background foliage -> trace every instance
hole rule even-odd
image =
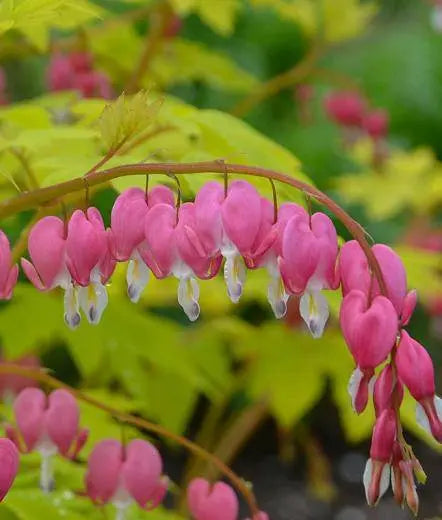
[[[413,334],[428,346],[441,372],[441,259],[442,145],[441,66],[442,38],[430,25],[430,5],[420,1],[296,0],[172,0],[168,1],[6,0],[0,1],[0,63],[6,73],[8,104],[0,109],[0,198],[5,199],[22,191],[84,175],[111,149],[117,150],[107,165],[143,162],[217,159],[272,168],[313,183],[330,194],[355,216],[376,240],[397,246],[409,273],[409,285],[418,289],[421,302],[411,325]],[[334,315],[322,341],[312,340],[301,325],[293,304],[285,322],[274,322],[266,303],[266,276],[259,271],[251,273],[240,306],[230,304],[221,277],[201,285],[202,319],[190,326],[176,306],[175,280],[151,281],[137,307],[126,300],[123,267],[118,269],[109,288],[110,303],[99,326],[69,331],[63,323],[60,294],[39,294],[23,278],[11,302],[0,307],[0,337],[3,359],[10,360],[33,353],[60,378],[127,411],[138,413],[178,432],[192,436],[228,463],[237,460],[245,479],[261,480],[256,461],[277,453],[282,467],[293,480],[292,468],[314,496],[339,504],[340,496],[331,467],[341,442],[349,450],[367,441],[374,420],[369,411],[357,418],[351,410],[346,388],[353,363],[335,324],[340,295],[329,295]],[[57,490],[47,497],[38,490],[38,459],[26,456],[16,485],[0,509],[4,520],[106,518],[106,511],[97,510],[82,495],[83,465],[57,460]],[[389,153],[380,170],[373,162],[372,142],[363,139],[350,148],[343,145],[340,131],[324,114],[323,99],[327,91],[358,88],[374,106],[384,107],[390,115]],[[55,52],[89,51],[96,68],[108,76],[115,95],[147,88],[150,93],[120,98],[106,109],[107,99],[81,97],[77,91],[49,92],[46,68]],[[195,473],[213,475],[215,470],[167,445],[168,469],[178,489]],[[81,458],[86,458],[95,440],[121,434],[121,424],[85,405],[81,422],[93,432]],[[90,194],[107,222],[116,193],[132,185],[144,185],[144,179],[125,176]],[[19,246],[25,237],[21,234],[35,214],[26,212],[2,221],[2,227]],[[407,403],[404,420],[410,432],[431,445],[431,440],[416,427],[411,400]],[[191,197],[207,178],[197,175],[183,180],[184,197]],[[295,93],[297,82],[310,84],[313,93],[304,104]],[[292,190],[278,187],[279,200],[304,200]],[[173,520],[186,517],[166,510],[150,514],[158,520]],[[85,204],[83,194],[65,200],[69,211]],[[268,509],[274,519],[291,517],[277,509],[268,498]],[[270,186],[264,180],[256,182],[262,193],[271,196]],[[426,512],[437,515],[429,488]],[[134,508],[131,519],[148,517]],[[11,414],[7,401],[1,410],[6,418]],[[170,178],[154,179],[176,188]],[[128,430],[126,437],[140,436],[139,432]]]

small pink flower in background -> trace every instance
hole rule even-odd
[[[109,231],[111,253],[117,262],[129,261],[126,278],[129,298],[134,303],[138,302],[142,292],[148,282],[149,276],[149,270],[140,253],[145,245],[145,219],[149,209],[160,203],[174,205],[174,196],[172,191],[164,186],[156,186],[146,195],[144,191],[138,188],[129,188],[118,196],[114,204],[111,215],[111,226]]]
[[[377,296],[369,303],[366,295],[358,290],[352,290],[343,299],[340,312],[340,322],[343,335],[357,366],[350,379],[349,392],[352,398],[352,404],[355,411],[360,414],[367,406],[369,383],[374,374],[374,369],[387,358],[396,341],[398,326],[397,314],[390,300],[382,296]]]
[[[394,372],[392,365],[388,364],[383,369],[377,377],[374,385],[373,394],[373,398],[376,415],[378,418],[383,411],[394,408],[398,409],[403,399],[404,391],[402,383],[397,378]]]
[[[353,126],[358,127],[361,125],[366,109],[366,101],[358,92],[348,91],[339,91],[329,94],[325,100],[325,106],[326,112],[330,119],[339,124],[345,126]]]
[[[40,484],[43,491],[48,492],[53,488],[53,477],[52,458],[57,453],[73,460],[87,441],[88,430],[79,428],[79,408],[75,399],[70,393],[63,389],[55,390],[47,397],[43,391],[37,388],[26,388],[16,398],[14,404],[14,411],[16,423],[16,428],[7,425],[7,435],[16,445],[19,449],[25,453],[36,451],[40,453],[42,459]]]
[[[388,132],[389,120],[389,115],[387,111],[383,109],[375,109],[365,114],[362,121],[362,127],[367,134],[375,140],[385,138]]]
[[[166,476],[162,476],[163,466],[161,457],[157,449],[149,442],[142,440],[134,440],[124,447],[118,440],[108,439],[97,444],[91,452],[88,462],[88,470],[86,476],[86,487],[89,497],[96,503],[101,504],[112,503],[117,511],[117,520],[124,520],[127,509],[134,502],[147,511],[157,507],[164,498],[167,492],[169,482]]]
[[[7,82],[6,75],[3,69],[0,66],[0,106],[8,104],[9,100],[6,92],[7,88]]]
[[[36,387],[37,383],[32,379],[20,375],[12,374],[5,374],[0,374],[0,393],[4,401],[12,401],[19,392],[28,387]],[[12,364],[32,368],[40,368],[40,360],[35,356],[29,354],[18,359],[9,361],[3,360],[0,361],[0,365],[7,365]]]
[[[417,295],[415,290],[407,292],[407,280],[404,266],[399,256],[390,247],[383,244],[374,244],[372,250],[380,266],[388,292],[388,298],[394,305],[402,326],[408,324],[416,305]],[[340,252],[338,262],[338,270],[342,286],[342,291],[344,296],[354,289],[358,289],[371,298],[381,294],[376,277],[372,276],[365,254],[357,241],[351,240],[343,245]]]
[[[322,213],[315,213],[310,219],[307,214],[298,214],[288,221],[283,232],[282,245],[282,252],[279,262],[280,271],[287,291],[292,294],[302,294],[300,302],[300,312],[313,337],[317,338],[321,337],[329,315],[328,304],[322,293],[322,289],[336,289],[339,283],[335,270],[336,260],[338,252],[337,235],[333,224],[329,217]]]
[[[12,258],[9,240],[4,232],[0,229],[0,300],[9,300],[12,296],[13,290],[16,284],[18,276],[18,264],[12,265]]]
[[[101,97],[107,99],[112,98],[113,93],[109,78],[104,72],[94,70],[93,65],[93,59],[90,53],[86,52],[74,52],[68,55],[57,52],[53,54],[49,63],[47,71],[47,77],[48,89],[51,91],[76,90],[80,93],[82,97]]]
[[[239,505],[237,497],[233,489],[228,485],[223,482],[216,482],[213,486],[206,480],[202,478],[195,478],[189,485],[187,491],[187,503],[194,520],[237,520]]]
[[[411,394],[417,402],[417,420],[421,426],[433,435],[436,440],[442,443],[442,399],[435,395],[434,368],[431,358],[425,348],[412,338],[409,335],[406,331],[402,331],[400,340],[396,355],[396,361],[398,376],[402,382],[407,387]]]
[[[370,457],[367,462],[363,476],[363,480],[368,504],[372,506],[376,505],[388,488],[390,483],[391,468],[390,463],[392,458],[397,426],[395,411],[391,410],[384,410],[378,418],[375,424],[373,431],[370,453]]]
[[[11,487],[17,474],[19,465],[19,453],[14,443],[10,440],[6,438],[0,438],[0,502],[4,499]]]

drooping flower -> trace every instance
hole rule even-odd
[[[200,478],[196,478],[190,482],[187,491],[187,501],[190,512],[195,520],[237,520],[239,506],[237,497],[233,489],[228,485],[223,482],[216,482],[212,487],[207,480]]]
[[[385,410],[394,408],[398,409],[403,399],[404,391],[402,383],[398,379],[391,364],[387,364],[377,377],[374,385],[373,394],[373,399],[377,418]]]
[[[407,292],[407,283],[406,272],[400,257],[389,247],[383,244],[376,244],[371,248],[379,264],[387,287],[388,297],[393,304],[399,317],[401,325],[407,325],[415,308],[417,298],[415,290]],[[381,294],[377,280],[371,274],[367,259],[358,242],[353,240],[344,244],[341,249],[338,261],[338,269],[342,285],[343,296],[354,289],[359,289],[371,298]]]
[[[373,431],[370,453],[370,457],[367,461],[363,477],[363,481],[365,489],[367,502],[370,506],[375,506],[388,488],[390,483],[391,462],[396,435],[397,426],[395,413],[392,409],[383,411],[376,421]]]
[[[362,127],[373,140],[378,140],[384,138],[387,134],[388,130],[389,116],[387,111],[382,109],[377,109],[371,111],[364,115],[362,122]]]
[[[402,507],[406,503],[415,516],[417,516],[419,505],[419,500],[414,477],[413,464],[418,461],[406,460],[405,461],[401,447],[398,441],[395,441],[393,448],[391,483],[394,496],[397,503]]]
[[[330,119],[339,124],[345,126],[358,126],[361,124],[366,108],[366,102],[359,93],[350,91],[338,91],[330,94],[325,100],[325,109]]]
[[[171,205],[160,203],[150,209],[145,220],[145,231],[146,245],[140,251],[144,260],[158,279],[173,275],[179,280],[178,293],[178,301],[191,321],[195,321],[198,317],[200,312],[199,303],[199,289],[196,277],[207,279],[213,277],[218,271],[221,259],[209,256],[195,231],[195,210],[194,203],[186,203],[181,206],[178,211]]]
[[[398,326],[397,314],[390,300],[382,296],[377,296],[369,303],[365,294],[358,290],[352,290],[343,299],[340,312],[340,324],[344,337],[357,366],[350,380],[349,387],[349,392],[352,398],[353,407],[357,413],[361,413],[366,407],[368,400],[368,391],[369,383],[374,374],[374,369],[387,358],[396,341]]]
[[[0,230],[0,300],[9,300],[12,296],[13,290],[16,284],[18,276],[18,267],[16,264],[12,265],[12,259],[10,245],[8,238],[2,230]]]
[[[11,487],[17,474],[19,465],[19,453],[14,443],[10,440],[6,438],[0,438],[0,501],[3,500]]]
[[[417,402],[417,420],[421,426],[433,435],[437,441],[442,442],[442,399],[435,394],[434,368],[431,358],[425,348],[412,338],[403,329],[396,355],[396,361],[398,376],[402,382],[407,387],[411,394]]]
[[[124,520],[127,508],[135,501],[142,509],[151,510],[157,507],[166,495],[168,487],[168,481],[167,477],[162,476],[163,466],[161,457],[157,449],[149,442],[137,439],[130,442],[127,446],[123,446],[118,440],[107,439],[98,443],[91,452],[88,462],[88,469],[85,480],[88,495],[96,503],[101,504],[112,503],[117,511],[116,520]]]
[[[130,300],[135,303],[139,300],[142,292],[148,282],[149,276],[149,270],[140,253],[145,237],[145,219],[149,208],[159,203],[164,203],[173,206],[174,202],[173,192],[165,186],[157,186],[147,194],[139,188],[129,188],[118,196],[114,204],[111,215],[111,227],[108,232],[110,237],[111,252],[116,261],[122,262],[129,261],[126,278],[127,282],[127,289]]]
[[[287,291],[292,294],[302,294],[300,302],[300,313],[314,338],[321,337],[329,315],[328,304],[321,291],[325,289],[336,289],[339,283],[335,271],[335,267],[338,250],[336,229],[329,217],[322,213],[316,213],[309,219],[307,215],[299,214],[294,216],[287,223],[284,230],[282,240],[282,252],[279,262],[280,271]]]
[[[65,309],[72,309],[67,315],[68,325],[75,326],[69,319],[70,314],[76,316],[80,305],[90,323],[97,325],[108,302],[107,290],[104,285],[112,273],[115,266],[109,251],[109,238],[106,233],[100,212],[95,207],[89,207],[87,211],[77,210],[73,213],[69,221],[66,242],[66,261],[68,269],[72,277],[72,281],[65,295]]]
[[[73,460],[87,441],[88,430],[79,428],[79,408],[75,399],[68,391],[61,389],[55,390],[47,398],[42,390],[35,388],[25,388],[17,397],[14,403],[14,411],[16,423],[16,428],[7,425],[7,435],[22,452],[38,451],[42,457],[40,485],[43,491],[48,492],[53,488],[53,477],[52,458],[57,453]]]

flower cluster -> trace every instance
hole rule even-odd
[[[57,454],[74,460],[88,439],[88,431],[79,428],[79,409],[76,400],[67,390],[59,389],[54,391],[47,397],[39,388],[27,388],[18,395],[14,403],[16,426],[6,425],[7,438],[0,439],[0,502],[11,487],[18,470],[19,453],[39,452],[42,458],[40,485],[45,494],[51,492],[54,486],[54,474],[51,459]],[[116,520],[124,520],[129,507],[134,504],[145,510],[152,510],[159,506],[167,494],[170,481],[163,473],[163,461],[157,448],[147,440],[135,439],[126,444],[114,439],[105,439],[96,444],[89,455],[85,480],[86,495],[97,505],[112,504],[116,511]],[[238,499],[233,489],[223,482],[217,482],[211,490],[208,481],[198,478],[191,482],[188,488],[189,509],[195,520],[237,520],[239,507]],[[253,520],[268,520],[268,516],[261,511]]]
[[[215,182],[206,183],[197,194],[194,201],[176,205],[172,190],[160,185],[147,192],[137,188],[129,188],[117,198],[112,211],[110,229],[105,229],[101,215],[96,208],[75,211],[67,223],[55,216],[44,217],[34,225],[29,234],[28,249],[31,261],[22,258],[22,269],[38,290],[47,291],[59,286],[65,290],[65,322],[74,329],[79,323],[81,308],[90,323],[98,323],[108,301],[105,284],[112,274],[117,262],[127,262],[127,293],[132,302],[138,301],[151,273],[158,279],[173,276],[178,279],[178,301],[190,320],[196,320],[200,313],[198,280],[207,280],[216,276],[222,267],[229,297],[235,303],[241,299],[248,269],[265,268],[269,273],[268,300],[276,317],[285,316],[289,295],[298,295],[300,303],[300,313],[313,337],[321,337],[329,315],[328,305],[322,291],[342,288],[343,297],[339,319],[342,331],[356,366],[350,379],[349,388],[354,410],[359,414],[367,407],[372,391],[376,417],[370,454],[364,475],[367,502],[373,506],[387,489],[390,476],[396,500],[406,502],[414,512],[418,503],[413,474],[420,478],[423,470],[403,436],[399,413],[405,385],[417,403],[417,420],[437,441],[442,442],[442,402],[435,394],[434,369],[427,351],[404,330],[413,314],[417,297],[415,291],[408,291],[405,269],[398,255],[386,245],[376,244],[371,248],[383,278],[382,290],[359,243],[353,240],[346,243],[339,250],[335,227],[328,216],[320,212],[311,215],[302,207],[293,203],[286,203],[277,208],[246,181],[239,180],[231,183],[227,189]],[[28,398],[26,420],[34,420],[34,413],[42,425],[39,435],[30,438],[22,431],[27,450],[37,449],[50,455],[57,451],[65,455],[75,455],[85,438],[85,433],[79,432],[77,419],[73,419],[68,439],[62,447],[50,432],[50,418],[59,399],[47,402],[37,389],[26,389],[19,397],[15,406],[20,430],[20,402]],[[94,463],[90,481],[97,500],[105,501],[116,494],[122,508],[130,496],[139,503],[154,504],[161,493],[161,465],[157,465],[150,496],[139,501],[134,490],[128,488],[123,492],[110,483],[107,494],[93,484],[95,472],[102,471]],[[8,238],[0,234],[0,297],[10,298],[19,268],[12,266]],[[120,482],[116,474],[131,472],[131,457],[114,458],[113,482]],[[197,520],[205,520],[203,505],[207,500],[191,498],[191,508]],[[97,449],[121,454],[121,449],[114,444],[106,444]],[[197,496],[212,496],[200,481]],[[133,452],[145,449],[136,444]],[[10,438],[16,438],[11,429]]]
[[[112,98],[113,93],[109,78],[106,74],[94,69],[92,56],[86,52],[73,52],[68,55],[57,53],[53,54],[49,63],[47,71],[47,79],[48,89],[51,91],[76,90],[80,93],[82,97],[88,98],[97,96],[107,99]]]
[[[345,129],[351,129],[356,135],[365,134],[372,138],[375,142],[383,139],[387,136],[389,119],[388,114],[385,110],[377,108],[373,109],[369,108],[366,100],[359,93],[352,91],[338,91],[330,94],[325,100],[325,109],[328,116],[331,120]]]

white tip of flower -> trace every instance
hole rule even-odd
[[[242,257],[238,254],[229,254],[226,258],[224,268],[224,278],[227,286],[227,290],[230,298],[233,303],[238,303],[242,294],[243,288],[246,278],[246,268]]]
[[[390,464],[385,464],[383,468],[380,483],[380,490],[378,500],[379,501],[386,492],[388,490],[390,483],[391,468]]]
[[[289,296],[286,292],[284,285],[280,276],[275,277],[271,277],[268,287],[268,300],[270,304],[276,318],[279,319],[285,316],[287,309],[287,303]]]
[[[419,425],[427,432],[431,435],[432,434],[429,421],[424,409],[420,403],[417,403],[416,408],[416,420]]]
[[[197,281],[192,277],[187,277],[183,278],[180,278],[179,282],[178,291],[178,301],[181,306],[186,314],[190,321],[196,321],[200,315],[199,296],[199,287]]]
[[[374,464],[372,458],[368,459],[364,470],[363,477],[363,482],[367,503],[371,506],[377,505],[377,504],[381,498],[389,488],[390,482],[391,468],[389,464],[385,464],[382,468],[382,470],[379,482],[374,482],[375,486],[379,486],[376,493],[377,497],[375,502],[370,497],[373,478],[377,478],[374,474]]]
[[[369,458],[366,463],[366,464],[363,475],[363,484],[364,486],[367,503],[370,504],[369,496],[368,494],[371,481],[372,477],[373,467],[373,462],[371,458]]]
[[[127,291],[130,301],[134,303],[138,302],[144,289],[148,282],[150,273],[149,269],[136,250],[129,262],[126,275],[127,287]]]
[[[322,335],[329,316],[329,310],[327,301],[319,289],[314,291],[306,290],[302,296],[300,302],[300,313],[314,338],[320,338]]]
[[[105,286],[100,282],[92,282],[86,287],[81,287],[79,290],[79,299],[81,308],[85,314],[88,322],[95,325],[99,323],[103,313],[108,303],[108,295]]]
[[[347,389],[350,396],[353,410],[356,411],[356,398],[362,380],[364,376],[362,371],[357,367],[352,373],[350,377]]]
[[[442,398],[438,397],[440,396],[435,396],[434,399],[434,403],[436,412],[438,417],[441,422],[442,420]]]
[[[72,329],[77,328],[80,323],[81,318],[79,311],[79,305],[78,290],[71,282],[67,287],[65,291],[64,298],[64,319],[66,324]]]

